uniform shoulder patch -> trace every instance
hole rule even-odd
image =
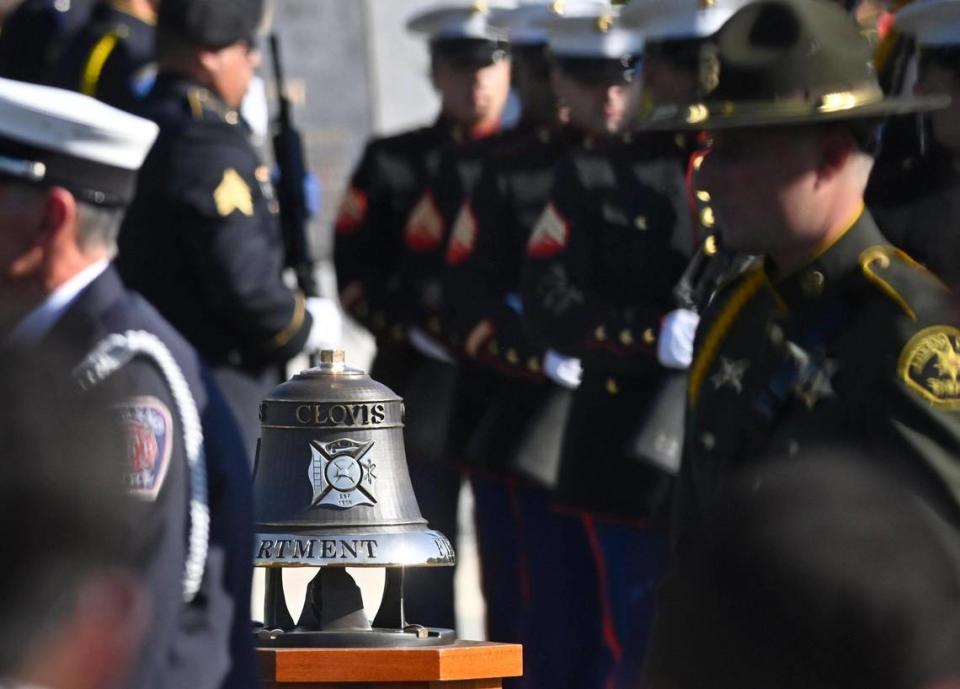
[[[213,196],[219,216],[226,217],[237,211],[251,218],[254,214],[253,199],[250,187],[240,174],[234,168],[228,168],[224,173],[220,183],[214,191]]]
[[[447,264],[454,266],[461,264],[471,256],[475,248],[478,230],[476,217],[469,202],[462,205],[455,222],[447,254]]]
[[[911,338],[902,351],[898,363],[898,374],[910,389],[935,406],[952,410],[960,409],[960,329],[946,325],[938,325],[923,329]]]
[[[444,233],[444,222],[431,192],[426,192],[411,212],[408,218],[404,233],[405,244],[414,251],[430,251],[440,247],[443,241]]]
[[[569,237],[569,225],[551,201],[546,207],[533,229],[527,247],[527,252],[529,256],[540,259],[551,257],[565,250]]]
[[[117,407],[126,442],[126,481],[132,495],[151,501],[155,500],[163,485],[169,467],[174,437],[171,411],[163,402],[153,396],[133,397]]]
[[[366,194],[356,187],[352,186],[344,194],[339,207],[335,227],[335,233],[342,235],[352,234],[359,229],[366,217],[368,206],[368,199]]]

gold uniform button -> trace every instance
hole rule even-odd
[[[227,112],[224,118],[227,123],[231,125],[237,125],[239,122],[239,114],[235,111],[231,111],[233,110]]]
[[[631,331],[626,329],[621,332],[619,337],[620,341],[623,345],[628,347],[634,345],[635,341],[634,337]]]
[[[607,338],[605,327],[601,325],[596,328],[594,335],[595,340],[602,342],[606,340]]]
[[[710,193],[704,190],[699,190],[696,192],[696,196],[702,203],[709,203],[711,200]]]
[[[811,270],[804,274],[801,279],[801,288],[805,295],[809,297],[816,297],[823,293],[825,278],[821,272],[815,270]]]
[[[540,363],[538,358],[534,356],[529,358],[527,364],[527,368],[532,372],[536,373],[540,371]]]
[[[718,251],[717,238],[713,235],[709,235],[706,239],[704,243],[704,250],[707,256],[714,256]]]
[[[654,344],[656,340],[656,336],[653,329],[649,328],[644,331],[643,336],[643,340],[645,344],[650,345]]]
[[[517,365],[519,362],[519,357],[517,352],[513,349],[508,349],[505,357],[508,362],[512,365]]]
[[[715,224],[715,218],[714,213],[712,208],[708,207],[702,210],[700,216],[702,225],[707,228],[712,228]]]
[[[645,231],[648,229],[648,224],[646,216],[639,215],[635,218],[634,223],[635,227],[640,230]]]
[[[619,388],[618,384],[616,380],[612,378],[608,378],[606,382],[606,390],[609,395],[617,395],[619,392]]]

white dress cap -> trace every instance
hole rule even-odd
[[[937,47],[960,46],[960,0],[918,0],[895,13],[895,27],[898,32],[914,37],[920,46]]]
[[[623,9],[621,17],[624,26],[642,31],[647,41],[658,41],[703,38],[713,35],[738,9],[756,0],[631,0]]]
[[[562,17],[598,16],[611,11],[611,0],[520,0],[518,7],[511,9],[496,9],[491,12],[489,23],[493,26],[506,32],[511,43],[517,45],[533,45],[546,43],[548,39],[547,25],[551,20]]]
[[[479,0],[469,3],[448,3],[436,6],[414,15],[407,21],[407,29],[412,33],[419,34],[431,41],[461,39],[505,40],[506,36],[504,31],[493,27],[488,21],[492,11],[500,9],[507,9],[515,7],[515,2],[503,0],[493,2]]]
[[[565,17],[552,20],[547,24],[549,50],[558,57],[578,58],[619,59],[627,55],[637,55],[641,53],[644,45],[644,38],[639,31],[625,29],[621,24],[615,10],[602,14],[585,17]]]
[[[0,78],[0,136],[25,144],[88,161],[135,171],[140,168],[158,133],[158,126],[150,121],[127,113],[84,95],[70,91]]]
[[[0,174],[43,186],[64,186],[82,201],[107,206],[121,206],[129,202],[134,190],[137,173],[158,134],[158,127],[153,122],[127,113],[79,93],[0,78]]]

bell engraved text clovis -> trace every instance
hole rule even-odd
[[[319,403],[315,404],[302,404],[296,407],[296,418],[299,424],[326,427],[359,427],[376,426],[383,423],[386,417],[385,404],[381,403],[332,404],[328,403]]]
[[[309,470],[309,476],[313,489],[313,500],[310,507],[328,507],[342,509],[348,509],[363,505],[374,506],[377,502],[374,491],[376,480],[376,464],[367,456],[374,444],[374,440],[363,442],[346,438],[342,438],[330,442],[310,441],[311,459]]]

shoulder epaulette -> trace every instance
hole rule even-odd
[[[211,96],[209,90],[199,87],[192,87],[187,92],[186,97],[194,121],[203,121],[212,116],[216,119],[231,125],[238,125],[240,121],[239,113],[235,110],[229,108],[217,99]]]
[[[918,321],[917,313],[908,296],[911,290],[911,284],[919,278],[926,285],[934,284],[945,292],[949,292],[948,288],[933,274],[903,251],[891,245],[877,245],[868,248],[861,253],[859,260],[862,273],[869,283],[876,287],[913,321]]]

